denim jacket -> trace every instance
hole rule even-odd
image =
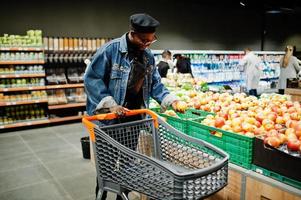
[[[89,115],[93,115],[96,109],[97,110],[107,109],[116,105],[123,105],[126,96],[127,84],[131,67],[130,61],[127,55],[127,50],[126,33],[121,37],[113,40],[107,43],[100,48],[93,57],[91,62],[87,68],[84,77],[84,83],[87,96],[87,111]],[[148,61],[146,65],[150,66],[151,71],[145,78],[143,85],[143,94],[144,106],[148,108],[150,96],[151,97],[161,104],[163,109],[170,105],[174,101],[178,98],[170,93],[161,82],[161,78],[155,65],[154,57],[150,50],[146,48],[145,53]]]

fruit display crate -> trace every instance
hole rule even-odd
[[[262,174],[268,177],[272,178],[281,182],[292,186],[296,188],[301,189],[301,182],[287,177],[279,174],[277,173],[266,169],[258,166],[256,165],[252,165],[252,171],[254,171],[260,174]]]
[[[301,184],[301,175],[300,171],[301,167],[301,157],[292,155],[279,150],[273,147],[267,146],[265,145],[263,140],[259,137],[254,138],[253,159],[253,163],[255,166],[263,168],[270,171],[270,174],[274,173],[280,176],[286,177],[293,180],[297,181]]]
[[[206,116],[214,113],[210,113],[205,111],[193,109],[189,109],[184,113],[176,112],[176,113],[178,117],[168,115],[160,112],[160,108],[154,108],[150,109],[152,110],[161,116],[165,118],[166,118],[167,123],[168,123],[175,128],[184,133],[188,134],[188,122],[193,120],[194,121],[199,121],[203,120]]]
[[[188,121],[188,135],[203,140],[212,144],[216,146],[229,153],[230,157],[230,162],[250,170],[252,166],[253,148],[254,138],[226,131],[213,127],[205,125],[195,121]]]

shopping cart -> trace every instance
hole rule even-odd
[[[103,126],[101,127],[90,121],[102,121],[113,120],[119,117],[115,114],[111,113],[84,117],[83,122],[88,129],[93,146],[98,181],[100,188],[96,199],[101,199],[103,191],[110,191],[121,195],[124,200],[128,200],[123,191],[135,191],[144,194],[152,199],[171,200],[189,199],[187,200],[201,199],[215,193],[227,185],[228,175],[228,160],[229,156],[221,150],[205,142],[186,135],[178,131],[169,125],[152,111],[145,109],[133,110],[126,113],[125,117],[129,117],[135,115],[148,115],[145,119],[113,125]]]

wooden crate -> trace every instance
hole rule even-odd
[[[301,200],[301,197],[296,196],[282,190],[274,187],[265,183],[261,182],[249,177],[247,177],[246,186],[246,194],[245,199],[248,200]]]

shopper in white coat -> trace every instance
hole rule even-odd
[[[280,68],[279,87],[279,92],[280,94],[284,94],[284,89],[286,88],[287,84],[287,79],[293,78],[297,78],[297,74],[299,73],[300,69],[299,62],[298,64],[298,59],[294,56],[293,55],[293,46],[288,45],[285,50],[285,55],[281,58],[280,63]]]
[[[249,95],[252,95],[257,96],[257,89],[259,84],[260,78],[261,73],[260,64],[261,61],[259,57],[254,54],[250,48],[246,48],[244,51],[245,53],[245,55],[242,59],[239,64],[241,68],[241,71],[244,73],[245,77],[246,86],[247,90],[249,93]]]

